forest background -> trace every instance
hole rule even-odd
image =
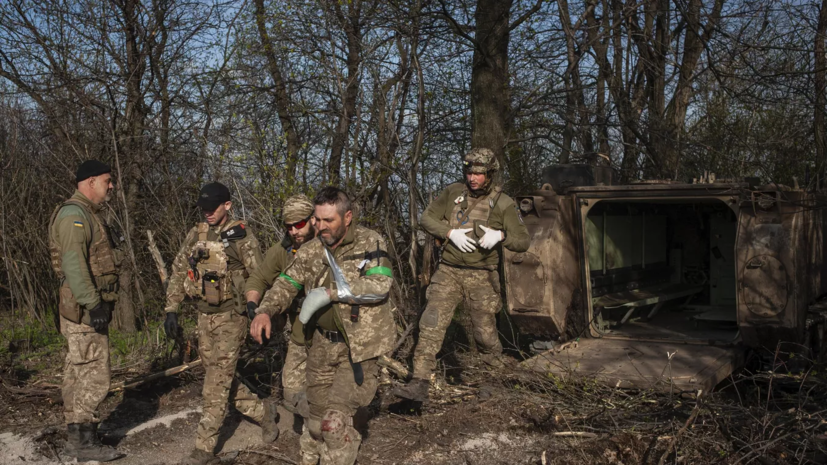
[[[432,264],[429,243],[417,225],[420,212],[442,187],[461,178],[460,157],[474,145],[493,149],[501,161],[506,193],[523,193],[541,187],[541,167],[560,162],[612,166],[620,183],[646,179],[692,180],[707,171],[723,179],[754,175],[766,181],[817,188],[827,167],[825,124],[827,0],[590,0],[570,3],[566,0],[314,0],[225,2],[214,0],[5,0],[0,3],[0,310],[20,325],[54,329],[58,285],[49,263],[47,224],[54,207],[73,192],[75,167],[84,159],[97,158],[113,164],[117,189],[109,214],[122,232],[127,255],[113,327],[124,334],[145,330],[162,317],[163,287],[147,246],[146,230],[151,230],[168,264],[200,214],[194,206],[199,187],[209,179],[224,182],[236,193],[235,213],[254,227],[265,247],[281,238],[280,207],[287,196],[338,183],[356,198],[360,222],[385,234],[395,265],[393,297],[403,326],[414,321],[423,301],[423,285]]]

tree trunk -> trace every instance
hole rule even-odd
[[[827,0],[822,0],[819,15],[814,47],[815,61],[814,59],[815,73],[814,79],[815,91],[814,120],[814,134],[816,150],[816,166],[820,183],[823,185],[827,168],[827,136],[825,132],[825,105],[827,99],[825,95],[827,83],[827,57],[825,57],[825,40],[827,40]]]
[[[274,84],[273,91],[278,117],[287,142],[286,169],[286,175],[284,179],[288,185],[288,189],[294,185],[295,181],[297,157],[301,146],[301,140],[293,121],[292,112],[292,102],[277,58],[266,26],[264,0],[254,0],[256,23],[262,46],[262,51],[267,59],[268,69]]]
[[[335,185],[341,181],[341,172],[342,156],[348,141],[351,123],[356,111],[357,100],[359,89],[359,70],[361,63],[361,47],[362,37],[361,12],[362,0],[354,0],[348,3],[347,15],[342,11],[342,7],[338,1],[333,2],[334,11],[345,32],[347,40],[347,50],[346,65],[347,71],[341,109],[333,137],[330,156],[328,164],[329,183]]]
[[[473,148],[482,147],[492,149],[503,167],[506,163],[505,152],[507,129],[510,125],[507,120],[510,115],[508,57],[510,11],[513,0],[478,0],[475,14],[476,29],[470,88],[471,98],[471,144]]]

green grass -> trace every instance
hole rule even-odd
[[[0,355],[8,354],[13,345],[16,352],[21,352],[20,357],[24,359],[47,356],[62,349],[63,339],[57,329],[49,325],[44,329],[37,320],[26,313],[25,317],[8,315],[3,318],[0,333]]]

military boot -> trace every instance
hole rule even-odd
[[[393,394],[397,397],[414,401],[425,402],[428,400],[429,386],[429,381],[426,379],[421,379],[413,378],[408,384],[399,387],[394,390]]]
[[[78,462],[94,461],[105,462],[116,460],[125,457],[125,454],[109,446],[103,445],[97,435],[97,423],[84,423],[80,424],[70,424],[67,429],[68,437],[67,446],[65,450],[66,454],[77,459]]]
[[[276,441],[279,436],[279,430],[278,425],[279,415],[277,409],[277,403],[269,399],[268,399],[263,401],[264,409],[264,416],[261,422],[262,434],[262,442],[266,444]]]
[[[199,449],[193,449],[193,451],[185,458],[180,462],[180,465],[205,465],[213,461],[216,457],[212,453]]]

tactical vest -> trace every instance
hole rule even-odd
[[[500,188],[496,187],[482,199],[476,198],[469,198],[467,189],[463,190],[460,196],[453,200],[455,204],[449,219],[449,225],[451,229],[457,229],[472,228],[473,230],[468,233],[472,238],[479,239],[486,233],[479,226],[488,226],[490,216],[499,199],[501,192]]]
[[[232,271],[229,270],[229,259],[225,249],[231,246],[230,240],[219,237],[217,240],[208,240],[210,227],[206,222],[197,224],[197,240],[191,249],[188,259],[190,266],[188,277],[184,282],[185,293],[191,298],[204,300],[211,305],[219,305],[228,300],[239,297],[243,290],[243,284],[247,273],[245,269]],[[241,221],[232,221],[224,228],[224,232],[230,231],[237,227],[244,229]],[[234,296],[234,287],[238,289],[238,296]]]
[[[97,214],[93,212],[82,202],[73,199],[69,199],[57,207],[51,216],[49,224],[52,228],[59,212],[64,206],[73,205],[80,207],[90,221],[90,228],[99,232],[99,238],[90,245],[88,253],[88,264],[97,289],[108,294],[115,294],[117,290],[117,280],[110,284],[103,284],[101,277],[109,275],[117,275],[122,261],[121,254],[113,246],[108,227]],[[63,281],[65,277],[62,268],[62,250],[52,234],[50,234],[49,243],[52,267],[59,279]],[[111,301],[116,299],[112,298],[107,300]]]

